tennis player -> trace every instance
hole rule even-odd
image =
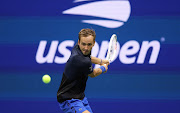
[[[79,33],[79,38],[78,42],[73,48],[71,52],[71,55],[66,64],[61,83],[57,93],[57,99],[59,103],[61,109],[66,113],[93,113],[86,97],[84,92],[86,87],[86,83],[88,78],[88,76],[93,77],[95,77],[105,72],[107,72],[108,68],[109,62],[108,60],[104,60],[94,57],[91,56],[91,52],[93,45],[94,47],[96,35],[94,30],[90,29],[82,29]],[[92,63],[101,65],[100,68],[93,69],[92,64]]]

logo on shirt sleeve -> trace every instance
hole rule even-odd
[[[91,68],[90,66],[89,69],[91,72],[93,68],[91,64]]]

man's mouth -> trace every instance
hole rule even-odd
[[[90,51],[86,50],[83,50],[84,53],[88,53]]]

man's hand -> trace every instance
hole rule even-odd
[[[107,60],[102,60],[102,63],[99,65],[103,65],[106,64],[107,66],[110,65],[109,61]]]
[[[109,61],[105,59],[105,60],[95,57],[91,56],[91,62],[95,64],[104,65],[102,64],[110,65]]]
[[[104,73],[106,73],[108,69],[108,65],[107,64],[104,64],[100,66],[104,66],[106,70]]]

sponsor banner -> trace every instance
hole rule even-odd
[[[107,28],[102,26],[92,25],[84,23],[84,24],[75,19],[67,20],[63,18],[59,19],[60,18],[14,18],[12,17],[8,19],[1,18],[0,23],[0,43],[1,57],[0,55],[1,64],[0,62],[1,71],[9,72],[10,71],[39,71],[43,70],[54,71],[63,71],[65,64],[68,59],[71,50],[77,41],[78,33],[80,29],[89,27],[89,28],[93,27],[97,33],[96,44],[92,51],[92,55],[103,59],[105,57],[110,36],[114,33],[116,33],[118,38],[118,52],[115,59],[109,68],[109,71],[127,71],[129,72],[134,71],[138,71],[142,72],[147,71],[170,71],[179,72],[180,68],[179,58],[180,54],[178,51],[180,47],[179,32],[175,29],[179,29],[180,20],[172,18],[168,19],[151,19],[137,18],[129,19],[126,24],[118,28]]]

